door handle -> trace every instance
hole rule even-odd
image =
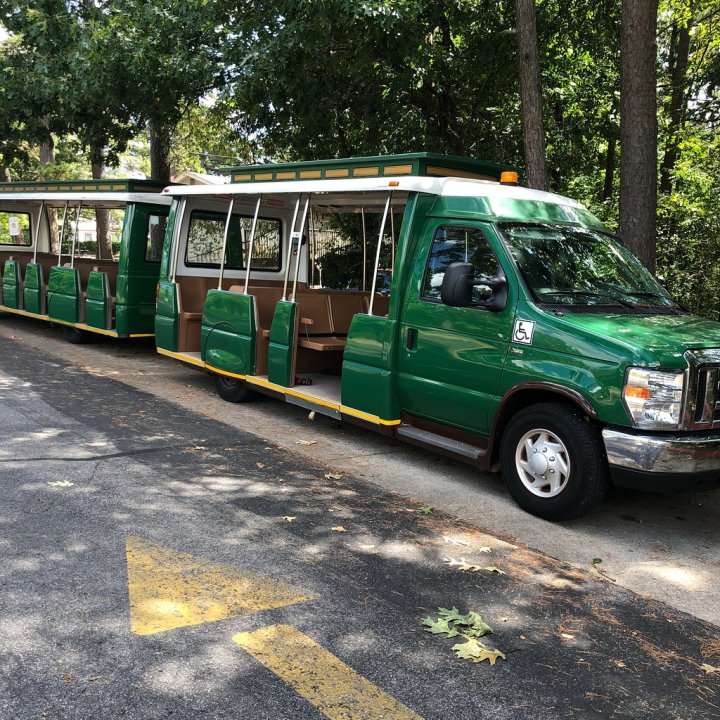
[[[418,330],[414,328],[408,328],[406,338],[406,347],[409,351],[416,347],[417,342]]]

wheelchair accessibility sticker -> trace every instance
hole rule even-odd
[[[535,322],[517,319],[515,322],[512,338],[513,342],[531,345],[533,337]]]

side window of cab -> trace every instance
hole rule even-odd
[[[444,225],[438,227],[435,231],[429,253],[421,291],[421,299],[432,302],[441,302],[440,292],[446,269],[453,263],[471,263],[474,271],[475,286],[473,301],[480,303],[486,300],[483,283],[494,279],[501,271],[497,258],[489,244],[485,235],[480,228],[460,225]]]

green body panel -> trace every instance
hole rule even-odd
[[[23,306],[26,311],[38,314],[43,314],[41,277],[42,267],[36,263],[28,263],[25,267],[25,276],[23,292]]]
[[[3,272],[3,304],[10,308],[21,309],[20,296],[21,279],[20,276],[20,266],[18,262],[13,260],[7,260],[4,265]]]
[[[458,197],[436,197],[429,214],[434,217],[443,218],[475,220],[569,223],[602,230],[606,229],[602,222],[587,210],[575,206],[543,201],[493,196]]]
[[[237,374],[244,375],[255,374],[256,343],[255,300],[254,296],[220,290],[209,290],[204,304],[201,333],[201,355],[204,362],[216,368]]]
[[[80,279],[79,272],[76,268],[53,266],[50,272],[48,282],[48,317],[70,323],[78,323],[79,317],[81,296],[80,295]]]
[[[116,293],[115,319],[116,331],[121,335],[153,333],[156,308],[156,292],[160,271],[160,262],[151,263],[146,261],[148,222],[148,215],[165,215],[165,209],[155,206],[136,203],[128,203],[126,210],[120,248]]]
[[[439,220],[432,218],[424,226],[416,252],[416,260],[407,285],[401,323],[401,350],[398,357],[400,403],[405,412],[475,433],[487,434],[510,342],[518,293],[518,283],[512,271],[512,266],[498,247],[497,239],[487,224],[469,222],[465,220]],[[482,229],[508,277],[508,300],[503,312],[490,312],[481,308],[447,306],[441,303],[421,299],[420,294],[430,244],[437,228],[444,225],[463,226]],[[410,336],[414,336],[412,347],[408,347]]]
[[[352,321],[343,357],[341,400],[343,405],[374,415],[386,420],[393,420],[399,418],[400,410],[397,400],[396,380],[397,376],[393,371],[392,349],[394,345],[393,339],[397,334],[396,322],[387,318],[356,313]]]
[[[514,166],[498,164],[464,157],[429,153],[405,153],[407,154],[373,156],[244,166],[223,168],[223,171],[231,174],[232,182],[255,182],[353,178],[415,176],[451,176],[499,179],[504,170],[518,171]]]
[[[290,387],[294,384],[293,370],[294,366],[294,352],[297,333],[297,306],[295,302],[282,300],[277,303],[274,313],[270,332],[268,356],[268,380],[279,385]]]
[[[71,192],[122,192],[126,193],[139,192],[155,192],[159,194],[169,183],[150,180],[122,179],[114,180],[76,180],[44,181],[16,181],[4,183],[0,183],[0,194],[43,192],[56,192],[64,194]]]
[[[86,294],[86,324],[92,327],[103,329],[110,329],[108,326],[108,316],[109,288],[107,276],[105,272],[93,271],[89,273]]]
[[[177,352],[178,342],[178,304],[177,295],[178,289],[175,283],[165,280],[161,280],[158,285],[158,300],[154,326],[156,346],[172,352]]]

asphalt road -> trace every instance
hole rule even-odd
[[[127,385],[119,375],[70,363],[6,336],[0,340],[0,543],[0,718],[241,718],[245,719],[364,718],[718,718],[720,709],[720,633],[717,626],[636,595],[591,573],[487,534],[447,513],[422,511],[423,505],[342,471],[299,457],[297,441],[312,442],[298,431],[289,438],[278,423],[274,443]],[[451,607],[479,613],[495,632],[481,640],[506,655],[493,665],[455,658],[452,639],[426,633],[420,619]],[[492,570],[463,571],[446,560],[460,560]]]
[[[524,513],[512,502],[499,477],[354,427],[336,424],[319,417],[312,423],[302,409],[265,398],[245,405],[233,405],[218,399],[206,374],[155,354],[152,341],[124,342],[102,338],[88,345],[74,346],[65,343],[59,330],[42,323],[0,314],[0,344],[3,337],[19,339],[23,344],[66,360],[94,375],[115,379],[163,399],[253,434],[261,440],[278,444],[290,454],[353,475],[446,512],[511,543],[520,543],[571,564],[584,573],[587,569],[641,595],[720,625],[720,490],[693,494],[649,494],[620,490],[612,491],[603,504],[590,515],[568,523],[549,523]],[[304,439],[315,444],[299,446],[295,441]]]

